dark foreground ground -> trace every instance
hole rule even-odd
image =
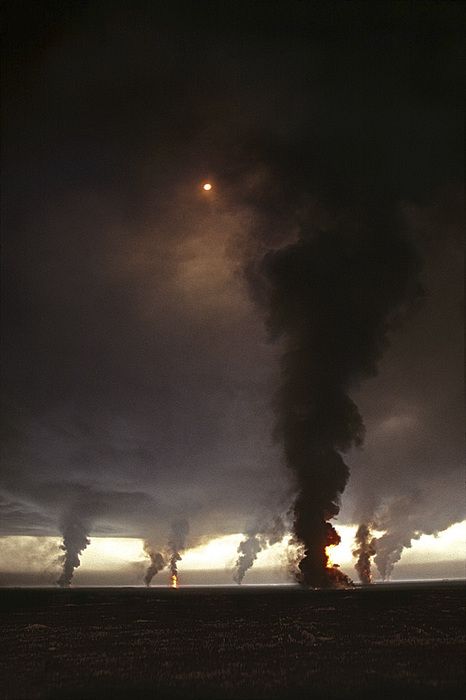
[[[0,693],[2,698],[67,698],[78,700],[93,698],[351,698],[436,698],[456,695],[465,681],[465,587],[449,584],[404,586],[394,585],[342,591],[307,591],[283,587],[240,588],[166,589],[5,589],[1,590]]]

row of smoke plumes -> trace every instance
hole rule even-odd
[[[400,559],[404,548],[411,546],[412,541],[420,537],[421,531],[413,529],[407,533],[404,527],[400,533],[387,520],[396,510],[396,506],[382,513],[377,519],[363,523],[357,529],[353,554],[356,559],[355,568],[362,584],[369,584],[372,580],[372,561],[376,565],[382,579],[389,579],[395,565]],[[236,583],[241,584],[248,570],[252,567],[260,552],[283,540],[289,526],[283,517],[277,516],[250,528],[238,547],[238,557],[234,567],[233,579]],[[80,566],[80,558],[84,550],[89,546],[90,522],[78,515],[77,511],[73,509],[61,522],[63,538],[60,548],[63,552],[58,560],[62,568],[57,584],[62,587],[70,586],[75,570]],[[150,561],[144,576],[144,582],[148,587],[156,574],[168,567],[172,577],[178,575],[178,563],[185,548],[189,527],[187,520],[177,520],[172,523],[167,546],[160,550],[149,538],[144,541],[144,551]],[[327,569],[326,574],[335,584],[348,582],[339,568],[334,566]],[[323,544],[337,545],[340,541],[340,536],[328,522],[326,527],[332,531],[324,533]],[[289,567],[295,570],[296,577],[300,582],[300,570],[294,566],[294,560]],[[373,533],[376,529],[387,530],[381,537],[375,537]]]
[[[356,558],[355,568],[362,584],[372,583],[371,563],[375,563],[383,580],[388,579],[405,546],[409,547],[411,542],[399,543],[395,535],[388,533],[379,538],[373,536],[374,523],[362,523],[356,531],[353,554]],[[236,583],[241,584],[248,570],[252,568],[260,552],[283,540],[286,533],[286,526],[283,519],[278,516],[271,521],[249,531],[238,547],[238,557],[234,567],[233,579]],[[184,520],[172,523],[172,531],[167,546],[161,550],[149,540],[144,541],[144,551],[150,562],[144,576],[144,584],[149,587],[153,579],[159,572],[168,567],[172,577],[178,575],[178,563],[186,544],[186,538],[189,530],[188,523]],[[69,587],[75,571],[80,565],[80,557],[90,543],[89,528],[77,517],[62,522],[63,541],[59,548],[64,552],[58,558],[63,569],[56,583],[61,587]],[[345,576],[334,567],[333,575]],[[416,540],[421,534],[416,532],[411,536]],[[295,562],[290,562],[291,568]],[[339,540],[333,543],[338,544]]]
[[[379,537],[374,536],[374,532],[378,527],[377,522],[361,523],[357,530],[355,536],[355,542],[352,554],[356,558],[355,569],[362,584],[367,585],[372,583],[373,577],[372,564],[375,563],[380,576],[384,580],[390,579],[394,566],[400,559],[404,548],[410,547],[413,539],[419,539],[422,531],[413,531],[403,538],[394,532],[387,532]],[[233,579],[236,583],[241,584],[248,570],[252,568],[260,552],[281,541],[286,533],[286,527],[281,517],[277,517],[266,527],[262,527],[249,532],[238,546],[238,555],[233,575]],[[351,585],[351,581],[339,568],[337,564],[327,567],[326,576],[336,585]],[[289,554],[289,569],[296,579],[301,582],[300,570],[296,558],[300,559],[303,554],[302,546]],[[339,535],[329,523],[332,532],[326,535],[325,541],[335,546],[339,544],[341,540]],[[292,539],[291,544],[298,544]]]
[[[358,528],[355,535],[355,543],[352,554],[356,558],[355,569],[361,583],[367,585],[373,582],[372,564],[373,560],[383,580],[389,579],[395,565],[400,558],[404,547],[411,547],[411,540],[401,544],[395,534],[387,533],[378,538],[374,536],[373,531],[377,526],[373,523],[362,523]],[[287,532],[284,522],[280,517],[276,517],[273,521],[266,526],[250,531],[238,546],[238,555],[233,575],[233,579],[236,583],[241,584],[248,570],[252,568],[260,552],[281,541]],[[350,579],[341,572],[337,564],[327,567],[327,577],[333,577],[335,585],[351,585]],[[341,538],[331,525],[332,531],[325,539],[333,545],[339,545]],[[292,573],[300,580],[299,566],[297,571],[295,557],[290,553],[289,567]],[[416,539],[421,535],[416,532],[411,538]],[[298,558],[304,552],[298,548],[297,552]]]
[[[61,521],[61,527],[63,538],[60,548],[63,553],[57,558],[62,569],[59,577],[56,582],[60,587],[70,587],[75,571],[81,564],[80,558],[83,552],[90,544],[90,525],[74,511]],[[172,577],[177,576],[178,570],[177,566],[186,544],[186,540],[189,530],[189,526],[186,520],[179,520],[172,523],[170,536],[166,547],[160,552],[149,539],[144,542],[144,552],[148,556],[150,563],[144,575],[144,582],[148,587],[155,575],[168,566]]]

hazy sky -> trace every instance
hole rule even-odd
[[[165,11],[155,2],[30,3],[27,12],[11,3],[6,42],[4,98],[2,332],[3,455],[0,488],[1,535],[58,535],[64,519],[78,512],[93,535],[135,536],[165,542],[173,519],[186,518],[190,526],[189,543],[250,529],[290,507],[296,484],[275,438],[272,400],[278,385],[280,342],[272,343],[247,275],[263,246],[275,250],[297,236],[303,221],[322,230],[341,222],[341,213],[390,199],[391,210],[418,253],[421,293],[393,327],[376,376],[350,388],[367,427],[364,445],[349,452],[351,477],[342,501],[341,524],[374,517],[402,543],[463,520],[463,262],[461,228],[462,148],[459,51],[461,9],[455,4],[352,4],[198,3]],[[213,183],[211,193],[201,190],[205,181]]]

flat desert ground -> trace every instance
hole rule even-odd
[[[282,698],[435,698],[456,696],[465,684],[465,586],[460,583],[394,584],[344,590],[304,590],[293,586],[217,588],[207,587],[172,590],[167,588],[3,589],[1,595],[0,695],[6,699],[66,698],[84,700],[92,698],[207,698],[211,699]]]

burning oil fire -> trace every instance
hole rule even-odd
[[[336,546],[335,544],[331,544],[325,547],[325,553],[327,558],[326,567],[326,568],[330,569],[336,566],[337,566],[333,560],[332,559],[332,551]]]
[[[175,589],[178,588],[178,578],[176,574],[173,574],[170,579],[170,586]]]

